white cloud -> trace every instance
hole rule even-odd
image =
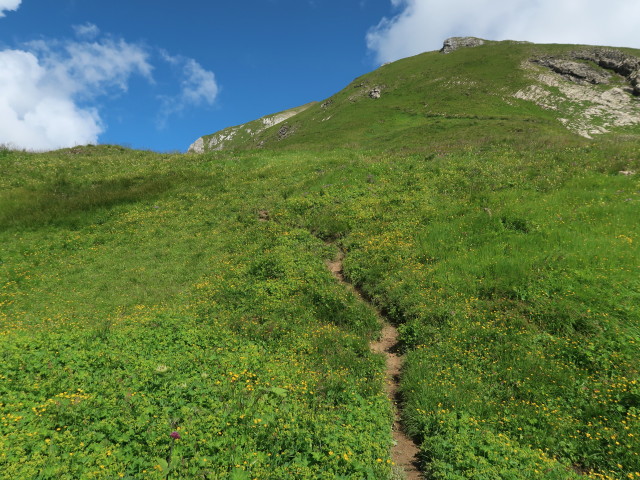
[[[126,92],[129,78],[134,74],[139,74],[150,80],[153,68],[148,61],[148,54],[142,47],[119,40],[107,39],[99,42],[68,43],[65,48],[66,54],[61,57],[55,54],[49,56],[49,62],[52,69],[60,76],[68,78],[71,84],[77,87],[79,91],[89,91],[93,94],[104,91],[105,88],[116,86]]]
[[[100,31],[98,27],[94,24],[88,22],[81,25],[74,25],[73,28],[77,36],[84,39],[91,40],[95,39],[99,35]]]
[[[78,108],[65,90],[56,88],[56,82],[50,83],[46,80],[48,73],[47,69],[40,64],[38,58],[30,52],[15,50],[7,50],[0,53],[0,144],[6,144],[13,147],[37,150],[44,150],[80,144],[95,143],[101,130],[99,117],[94,110]]]
[[[7,11],[13,11],[17,10],[21,3],[21,0],[0,0],[0,18],[5,16],[4,12]]]
[[[440,48],[444,39],[451,36],[474,36],[494,40],[526,40],[541,43],[575,43],[617,46],[640,47],[640,40],[637,33],[640,29],[640,3],[636,0],[611,0],[604,5],[601,0],[459,0],[390,0],[393,6],[402,10],[391,19],[385,18],[367,34],[367,46],[381,63]]]
[[[76,40],[35,40],[17,49],[0,51],[0,144],[31,150],[46,150],[98,142],[99,136],[107,129],[95,105],[101,105],[101,111],[109,107],[108,101],[127,92],[132,77],[144,78],[152,88],[148,97],[153,98],[159,127],[165,127],[170,116],[183,113],[187,108],[207,107],[213,105],[220,90],[214,75],[191,58],[176,56],[110,36],[101,35],[97,26],[87,23],[75,26]],[[171,66],[173,81],[164,79],[159,86],[154,80],[151,59],[165,61]],[[171,88],[172,84],[178,90],[172,95],[160,95],[157,90]]]
[[[212,105],[218,93],[218,87],[215,79],[215,75],[211,72],[206,70],[193,59],[186,59],[184,67],[184,77],[181,84],[182,90],[180,95],[185,104],[200,105],[205,104]]]
[[[158,117],[158,126],[163,129],[169,116],[180,113],[189,107],[196,107],[209,106],[213,105],[219,92],[219,87],[216,81],[214,73],[203,68],[198,62],[193,59],[180,56],[172,56],[165,52],[162,52],[163,58],[181,75],[181,85],[180,92],[175,96],[160,96],[163,106]]]
[[[151,80],[151,66],[147,60],[147,53],[140,47],[121,40],[107,39],[99,42],[34,42],[28,46],[29,50],[10,50],[0,51],[0,144],[7,144],[14,147],[36,150],[46,150],[96,142],[104,128],[96,109],[82,104],[114,90],[126,91],[129,78],[136,73]]]

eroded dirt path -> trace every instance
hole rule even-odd
[[[363,302],[369,305],[377,314],[382,326],[382,333],[379,340],[370,343],[371,352],[384,354],[386,359],[386,393],[394,405],[394,411],[393,436],[395,443],[391,451],[392,460],[404,474],[407,480],[418,480],[424,478],[417,466],[419,449],[412,439],[405,434],[400,419],[400,410],[399,383],[404,358],[396,353],[398,346],[398,332],[395,326],[389,323],[378,309],[365,298],[360,291],[345,279],[343,272],[344,253],[340,251],[336,257],[326,265],[337,280],[347,288]]]

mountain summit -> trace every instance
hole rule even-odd
[[[404,148],[408,142],[435,145],[452,141],[475,144],[523,136],[543,138],[573,137],[577,135],[588,138],[612,132],[640,133],[640,51],[632,49],[575,45],[544,45],[512,41],[491,41],[470,37],[455,37],[445,40],[443,49],[392,62],[358,78],[329,98],[200,137],[190,148],[191,153],[226,149],[279,148],[306,146],[316,148],[347,146]]]

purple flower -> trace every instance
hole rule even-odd
[[[180,439],[181,437],[178,431],[173,431],[170,435],[171,438],[176,439]]]

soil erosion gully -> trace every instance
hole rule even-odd
[[[352,284],[345,279],[343,271],[344,252],[340,250],[334,259],[326,264],[334,277],[364,303],[370,306],[376,313],[382,326],[382,333],[379,340],[370,343],[370,348],[372,352],[385,355],[386,361],[386,391],[389,398],[394,403],[394,416],[393,431],[394,445],[391,452],[391,457],[397,468],[403,472],[407,480],[418,480],[423,478],[417,465],[419,449],[413,440],[405,434],[401,421],[399,408],[400,408],[399,382],[403,361],[403,356],[397,354],[398,346],[398,330],[384,316],[381,311],[377,308]]]

